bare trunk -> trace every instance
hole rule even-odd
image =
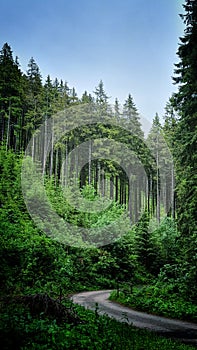
[[[9,106],[8,121],[7,129],[6,144],[6,152],[9,148],[10,133],[10,126],[11,112],[11,101],[9,101]]]
[[[53,171],[53,165],[54,159],[53,161],[54,155],[54,149],[53,151],[54,145],[54,120],[52,117],[51,124],[52,122],[51,129],[51,147],[50,162],[50,177],[52,177]]]
[[[175,199],[174,192],[175,182],[174,171],[174,167],[172,163],[171,174],[171,187],[172,185],[171,193],[171,197],[172,213],[172,218],[175,218]]]
[[[89,150],[88,165],[88,183],[90,186],[91,182],[91,161],[92,147],[91,140],[89,140]]]
[[[79,184],[78,183],[79,171],[78,167],[79,169],[79,165],[78,162],[79,164],[79,159],[78,148],[75,153],[75,164],[76,168],[75,173],[75,185]]]
[[[113,201],[114,197],[114,176],[111,176],[110,181],[110,199],[112,199]]]
[[[159,158],[158,141],[158,131],[157,133],[157,150],[156,159],[157,171],[156,186],[157,186],[156,189],[157,205],[157,220],[159,224],[160,222],[160,194],[159,177],[160,177],[159,170]]]
[[[43,138],[44,136],[44,142],[43,157],[43,162],[42,173],[44,176],[45,171],[47,156],[47,140],[48,142],[47,137],[47,117],[45,117],[44,126],[44,133]]]
[[[132,203],[132,180],[130,177],[129,181],[129,185],[128,196],[128,204],[129,212],[130,222],[133,223],[133,215],[132,210],[133,212]]]
[[[138,191],[137,184],[137,180],[136,178],[134,185],[134,210],[135,222],[137,222],[138,218]]]
[[[115,199],[117,203],[119,200],[119,179],[117,175],[116,176],[116,184],[115,189],[116,187]]]
[[[56,149],[55,162],[55,186],[57,186],[58,182],[58,164],[59,160],[58,157],[59,159],[58,154],[59,154],[58,149]]]

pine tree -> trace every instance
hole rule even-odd
[[[93,98],[90,93],[89,95],[87,92],[87,91],[85,91],[82,96],[81,101],[83,103],[92,103],[93,102]]]
[[[73,104],[77,104],[78,102],[78,98],[75,88],[73,87],[70,91],[70,102]]]
[[[160,219],[161,210],[167,214],[170,208],[174,216],[174,204],[172,208],[172,204],[171,202],[173,197],[174,191],[174,177],[172,177],[173,171],[173,160],[170,152],[168,148],[163,135],[163,131],[158,114],[156,113],[155,117],[154,117],[152,126],[147,138],[147,144],[151,152],[154,157],[156,171],[155,173],[155,177],[153,177],[151,182],[153,186],[152,189],[152,205],[153,213],[156,205],[156,216],[159,223]]]
[[[27,76],[29,84],[29,87],[32,94],[35,97],[41,92],[42,88],[42,79],[40,71],[38,66],[35,61],[33,57],[32,57],[29,62],[28,65]]]
[[[165,111],[164,120],[164,124],[162,128],[162,129],[164,133],[165,139],[168,145],[168,146],[175,157],[174,150],[175,152],[175,144],[176,142],[175,137],[175,133],[177,126],[178,121],[178,117],[173,105],[174,101],[173,95],[166,104]]]
[[[33,57],[32,57],[29,62],[28,66],[27,75],[27,81],[26,102],[25,127],[24,127],[26,131],[26,139],[28,143],[30,139],[35,130],[40,126],[42,122],[43,106],[43,91],[41,74],[38,66],[35,61]],[[34,143],[34,139],[33,141],[32,148],[32,156],[34,153],[35,147]]]
[[[131,94],[129,94],[123,106],[123,115],[126,120],[126,125],[128,126],[128,130],[132,132],[133,134],[142,138],[144,138],[144,136],[143,132],[141,128],[140,118],[136,107],[133,101]]]
[[[181,39],[181,43],[178,50],[178,54],[180,61],[176,66],[174,79],[175,83],[179,84],[178,92],[174,96],[173,105],[180,117],[178,123],[176,134],[176,146],[177,182],[178,204],[178,216],[179,228],[185,237],[190,237],[197,233],[196,217],[197,203],[196,181],[197,179],[197,151],[196,147],[197,135],[197,4],[196,0],[187,0],[184,6],[185,14],[181,16],[186,25],[185,34]]]
[[[130,93],[123,106],[123,114],[121,117],[121,121],[124,123],[123,126],[129,132],[129,136],[127,141],[137,156],[139,156],[138,152],[142,144],[144,138],[144,134],[141,128],[140,118],[132,97]],[[128,178],[129,184],[129,188],[128,192],[129,198],[129,208],[130,218],[132,222],[137,221],[140,213],[140,205],[141,185],[142,187],[141,178],[137,175],[139,172],[139,164],[134,157],[134,160],[128,159],[129,169],[131,175],[129,179]]]
[[[173,106],[173,96],[172,96],[167,103],[165,109],[164,124],[162,128],[165,140],[173,156],[173,157],[175,161],[176,155],[176,139],[175,135],[178,121],[178,117]],[[176,215],[176,199],[175,178],[175,167],[174,160],[171,165],[171,184],[172,188],[171,197],[171,215],[174,219]],[[167,192],[169,192],[169,188],[167,188]]]
[[[173,106],[179,117],[177,123],[175,134],[174,156],[176,163],[176,180],[177,184],[176,188],[177,198],[177,218],[179,229],[181,233],[180,243],[181,249],[181,259],[182,265],[180,271],[183,275],[179,277],[186,282],[184,288],[187,297],[196,301],[197,285],[197,272],[196,268],[197,264],[197,250],[196,246],[197,238],[197,223],[196,219],[197,205],[197,151],[196,147],[197,141],[197,0],[186,0],[184,7],[186,13],[181,16],[186,26],[185,33],[181,40],[178,51],[180,62],[176,65],[174,81],[178,86],[178,92],[173,95]],[[185,272],[187,267],[187,279]]]
[[[22,74],[19,68],[18,59],[14,60],[11,48],[7,43],[5,43],[0,53],[0,110],[1,108],[0,119],[1,131],[0,140],[6,142],[6,146],[7,150],[10,147],[15,150],[17,150],[19,146],[20,140],[20,136],[22,109],[22,100],[23,96],[22,81]]]
[[[97,108],[99,111],[100,115],[105,114],[106,114],[109,109],[109,104],[108,102],[109,98],[106,93],[104,89],[104,84],[102,80],[100,80],[100,81],[94,92],[94,93],[96,96],[96,101]]]
[[[50,75],[48,75],[44,85],[43,93],[44,95],[44,103],[45,115],[47,118],[51,116],[53,113],[54,109],[55,93],[55,89],[53,85],[51,80]]]
[[[59,97],[59,110],[62,110],[68,107],[70,103],[70,89],[67,82],[63,82],[63,80],[61,80],[59,86],[58,85]]]
[[[121,116],[120,105],[118,100],[116,97],[114,107],[114,114],[116,119],[119,120],[120,116]]]

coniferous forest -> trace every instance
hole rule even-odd
[[[69,297],[72,293],[103,289],[113,289],[110,299],[145,312],[197,323],[197,226],[196,222],[197,200],[196,164],[197,116],[197,1],[186,0],[182,17],[185,24],[184,35],[177,44],[179,63],[175,65],[173,80],[178,89],[166,103],[165,115],[161,117],[157,114],[153,118],[152,126],[147,135],[143,130],[141,118],[132,96],[129,92],[122,106],[117,97],[111,105],[102,79],[91,93],[85,91],[79,98],[75,87],[70,87],[66,81],[51,78],[49,74],[44,82],[38,65],[32,57],[29,61],[26,73],[22,72],[19,60],[8,43],[3,44],[0,54],[0,199],[0,246],[1,258],[0,281],[0,344],[3,349],[193,349],[193,347],[143,331],[110,319],[72,304]]]

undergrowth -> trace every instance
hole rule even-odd
[[[173,292],[173,286],[167,283],[163,283],[162,285],[158,283],[154,285],[146,286],[139,287],[135,286],[132,288],[132,292],[128,289],[120,290],[117,294],[117,291],[113,291],[111,294],[110,299],[118,302],[124,305],[131,307],[140,311],[144,311],[149,313],[156,314],[167,317],[194,322],[197,322],[197,305],[190,301],[185,300],[184,298],[179,296],[177,293]]]
[[[45,296],[45,300],[47,300],[49,307],[47,311],[43,309],[39,314],[32,313],[30,305],[34,301],[34,311],[36,307],[36,298],[21,303],[17,302],[5,305],[1,304],[0,335],[1,349],[6,350],[12,349],[19,350],[47,350],[51,349],[86,350],[100,350],[104,349],[113,350],[140,350],[144,349],[161,350],[167,350],[171,349],[182,350],[194,350],[195,348],[188,345],[182,344],[177,341],[166,339],[148,331],[137,329],[127,324],[127,320],[123,318],[123,324],[106,316],[99,315],[99,311],[97,307],[95,311],[86,310],[80,306],[75,306],[69,301],[64,302],[60,309],[65,311],[66,319],[60,323],[57,317],[51,317],[50,310],[51,304],[57,310],[57,302],[52,301]],[[41,295],[37,300],[41,300]]]

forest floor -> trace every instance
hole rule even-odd
[[[74,303],[82,305],[86,308],[94,310],[97,308],[99,314],[106,314],[110,317],[114,318],[121,322],[127,322],[138,328],[143,328],[148,330],[153,331],[163,336],[171,338],[178,339],[183,342],[197,346],[197,324],[182,321],[145,313],[137,311],[114,302],[108,300],[111,290],[104,290],[100,291],[94,291],[84,292],[72,295],[71,299]]]

